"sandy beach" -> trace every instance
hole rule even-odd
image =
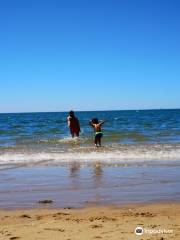
[[[74,240],[109,239],[113,240],[140,239],[158,239],[156,240],[180,239],[180,228],[179,224],[180,220],[180,203],[158,203],[160,204],[138,205],[132,205],[120,207],[114,206],[96,206],[77,209],[43,209],[21,210],[0,210],[0,239],[5,240],[20,239],[33,240],[37,239],[70,240]],[[143,235],[139,236],[134,233],[137,226],[142,227],[144,231]]]

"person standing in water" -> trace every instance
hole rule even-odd
[[[95,133],[94,143],[96,148],[97,147],[101,147],[101,139],[103,136],[103,132],[102,134],[101,126],[106,122],[104,121],[100,121],[96,118],[92,119],[89,123],[94,129]]]
[[[78,118],[75,116],[74,111],[70,111],[69,114],[68,118],[67,116],[67,121],[70,131],[72,138],[77,137],[79,137],[79,134],[81,130],[80,129],[80,124]]]

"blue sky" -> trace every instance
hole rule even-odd
[[[180,2],[173,0],[83,0],[68,0],[64,1],[58,0],[8,0],[1,1],[0,14],[1,29],[0,46],[0,84],[1,88],[0,101],[0,112],[57,111],[62,111],[71,109],[80,110],[131,109],[168,108],[180,108],[180,13]]]

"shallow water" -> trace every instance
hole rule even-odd
[[[111,204],[124,205],[138,203],[144,203],[164,201],[176,201],[180,200],[180,187],[179,168],[176,166],[152,166],[144,167],[140,166],[133,167],[111,166],[103,166],[100,164],[95,164],[88,167],[84,167],[76,163],[72,163],[68,165],[59,167],[43,167],[21,168],[5,170],[1,170],[0,179],[0,208],[10,209],[23,208],[45,207],[45,205],[39,205],[37,201],[46,199],[53,200],[53,204],[47,205],[47,207],[82,207],[90,204]]]
[[[76,112],[81,124],[81,134],[80,138],[71,139],[69,133],[66,121],[67,113],[35,113],[13,114],[0,114],[0,168],[2,169],[17,166],[29,166],[34,165],[39,166],[51,166],[76,161],[83,164],[88,164],[92,162],[115,163],[131,165],[140,162],[145,165],[152,161],[156,164],[157,161],[165,162],[180,161],[180,110],[145,110],[143,111],[110,111],[88,112]],[[96,150],[93,147],[93,131],[87,122],[94,117],[107,120],[103,127],[103,134],[104,132],[103,142],[104,148]]]

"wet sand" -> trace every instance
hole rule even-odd
[[[105,205],[109,204],[122,205],[142,203],[147,203],[163,201],[180,201],[180,197],[179,184],[180,180],[179,173],[179,166],[174,165],[170,166],[127,166],[129,167],[115,165],[111,166],[107,166],[100,164],[96,164],[89,166],[83,166],[76,163],[65,166],[49,167],[34,167],[18,168],[0,171],[0,209],[35,208],[41,207],[38,201],[46,199],[54,201],[47,207],[56,208],[73,207],[77,208],[95,204],[96,205]]]
[[[98,163],[90,166],[84,166],[74,163],[70,165],[51,167],[29,167],[1,170],[0,179],[0,239],[5,240],[21,239],[28,240],[50,240],[86,240],[103,239],[112,240],[155,239],[159,240],[180,239],[180,217],[179,166],[173,165],[139,166],[106,166]],[[145,233],[139,236],[134,233],[137,226],[142,227]]]
[[[34,240],[38,239],[49,240],[49,239],[56,240],[93,240],[97,239],[118,240],[148,239],[167,240],[176,240],[180,239],[180,203],[166,203],[162,204],[135,205],[120,207],[112,206],[90,207],[79,209],[46,209],[18,210],[11,211],[7,210],[0,210],[0,239],[5,240],[21,239],[28,240]],[[144,228],[144,234],[140,236],[137,236],[134,231],[137,226]]]

